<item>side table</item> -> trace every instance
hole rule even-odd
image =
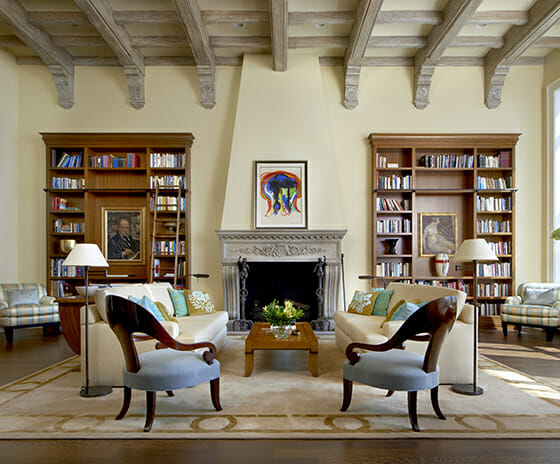
[[[85,305],[85,297],[79,296],[73,296],[71,297],[58,297],[56,301],[59,307],[59,313],[61,328],[64,336],[69,346],[76,354],[81,355],[81,341],[80,318],[80,308]],[[93,295],[88,298],[90,304],[96,303]]]

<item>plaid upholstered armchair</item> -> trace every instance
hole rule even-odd
[[[507,334],[507,327],[509,323],[517,326],[520,334],[522,325],[540,327],[545,330],[547,341],[552,341],[555,331],[560,325],[560,284],[548,283],[522,283],[518,289],[518,295],[506,298],[505,302],[501,306],[501,313],[502,329],[505,337]]]
[[[58,305],[53,297],[48,296],[44,285],[36,283],[6,283],[0,285],[0,325],[4,330],[6,340],[10,345],[13,341],[13,332],[15,328],[19,328],[42,325],[44,329],[50,325],[54,325],[58,328],[60,319],[59,318]]]

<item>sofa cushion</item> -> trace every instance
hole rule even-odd
[[[188,314],[191,316],[197,315],[214,313],[216,312],[210,296],[208,292],[201,291],[195,290],[185,290],[184,293],[186,298],[188,309]]]
[[[150,299],[146,296],[139,298],[130,295],[128,299],[141,306],[149,312],[160,322],[166,321],[160,310],[158,306]]]
[[[20,289],[7,290],[8,304],[11,308],[13,306],[26,305],[34,305],[39,304],[39,299],[38,290],[35,288],[24,288]]]
[[[525,291],[525,298],[522,304],[532,305],[551,306],[556,300],[559,292],[555,289],[540,289],[530,288]]]
[[[147,292],[151,300],[155,302],[161,302],[165,307],[167,311],[170,315],[173,315],[173,304],[170,297],[168,290],[172,286],[168,283],[160,282],[162,283],[157,283],[145,284],[143,285]]]
[[[95,294],[95,304],[101,318],[106,322],[108,322],[106,308],[106,297],[109,295],[115,295],[120,296],[126,299],[131,295],[140,299],[144,296],[149,296],[146,289],[143,285],[139,284],[135,285],[131,284],[129,285],[103,288],[98,290]]]
[[[356,290],[353,296],[353,298],[348,308],[348,312],[368,316],[372,314],[373,308],[376,301],[378,295],[381,291],[360,291]]]
[[[375,301],[374,308],[373,306],[372,314],[378,316],[386,316],[388,312],[388,309],[390,302],[392,296],[394,291],[393,290],[378,288],[372,288],[371,291],[380,291]]]
[[[185,343],[192,343],[204,341],[211,341],[217,333],[224,329],[229,317],[227,311],[217,311],[210,314],[194,315],[188,317],[178,318],[180,334],[177,339],[179,341]]]
[[[340,311],[334,313],[334,320],[337,329],[343,330],[351,340],[367,343],[377,344],[386,341],[386,337],[381,332],[380,326],[384,319],[382,316],[375,316],[363,317],[362,315]]]
[[[399,305],[395,306],[389,313],[381,325],[382,328],[386,322],[391,321],[403,321],[407,319],[424,304],[412,302],[402,301]]]

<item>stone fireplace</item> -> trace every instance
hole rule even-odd
[[[320,258],[324,259],[323,298],[322,304],[311,304],[309,316],[326,322],[322,324],[322,329],[332,329],[333,325],[332,321],[334,313],[339,307],[339,294],[342,276],[341,257],[341,242],[347,230],[251,230],[247,231],[233,230],[218,230],[217,234],[221,241],[222,272],[225,310],[229,313],[230,323],[241,318],[239,259],[246,259],[250,269],[252,264],[254,269],[249,272],[249,280],[252,271],[254,276],[262,278],[262,273],[266,272],[267,280],[271,280],[277,284],[276,291],[291,296],[290,289],[278,289],[278,285],[282,287],[286,274],[294,274],[294,269],[298,269],[299,280],[305,280],[308,284],[297,286],[302,288],[308,285],[312,288],[298,290],[299,298],[305,299],[305,290],[312,293],[317,289],[317,279],[313,276],[315,267]],[[282,295],[254,295],[258,292],[253,288],[253,295],[248,294],[247,299],[252,305],[255,298],[270,298]],[[245,316],[251,317],[252,307],[245,305]],[[286,286],[293,286],[287,282]],[[251,286],[247,287],[251,293]],[[298,267],[297,263],[304,264]]]

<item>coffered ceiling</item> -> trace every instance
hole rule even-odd
[[[146,66],[195,66],[200,80],[201,105],[211,109],[215,103],[215,75],[217,66],[241,66],[244,53],[271,54],[271,71],[282,72],[289,68],[289,55],[298,53],[317,54],[322,66],[344,66],[344,106],[350,110],[358,105],[360,71],[365,66],[411,66],[414,74],[414,105],[421,109],[428,105],[432,76],[438,66],[483,66],[485,71],[485,103],[489,109],[500,105],[502,88],[511,67],[517,65],[542,65],[547,54],[560,46],[560,1],[556,0],[0,0],[0,47],[15,56],[17,64],[47,66],[53,77],[61,107],[71,108],[74,102],[74,71],[76,66],[120,66],[127,81],[131,106],[141,109],[145,102],[144,80]]]

